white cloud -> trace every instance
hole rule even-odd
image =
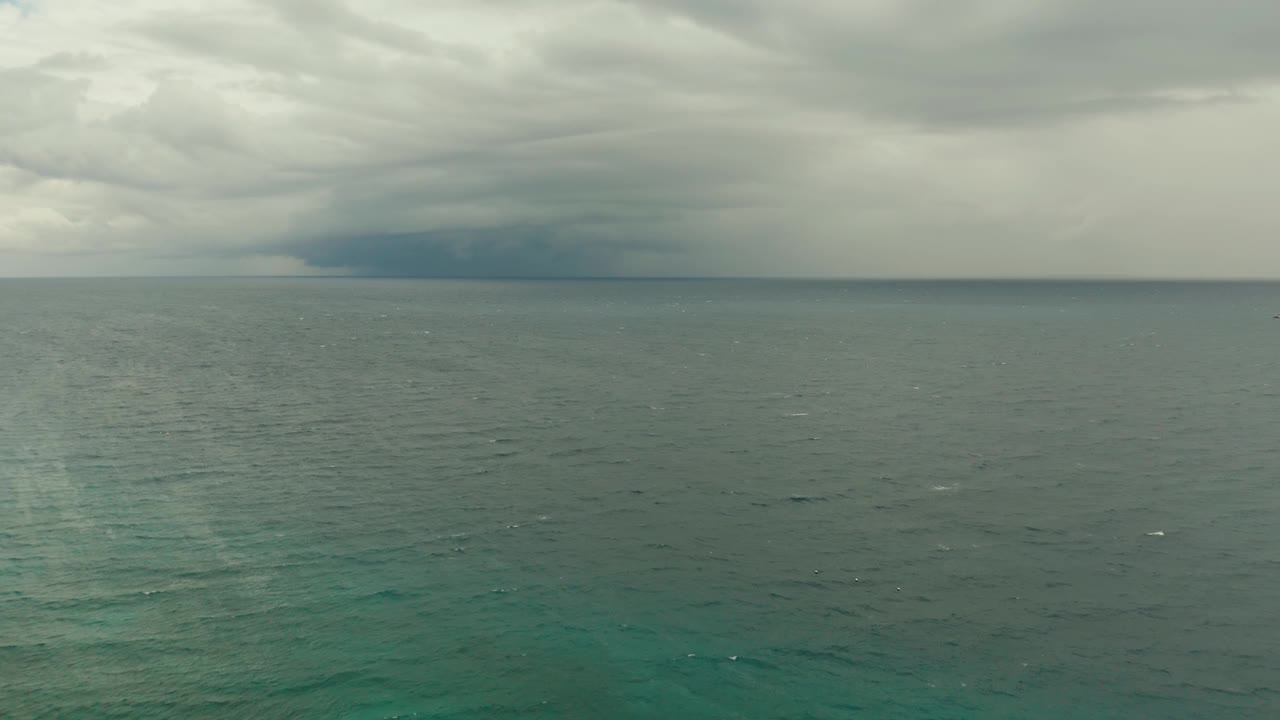
[[[990,276],[1011,275],[1280,276],[1279,223],[1269,209],[1280,172],[1263,160],[1280,110],[1280,49],[1270,40],[1280,28],[1280,8],[1230,0],[1206,17],[1191,0],[1139,0],[1119,6],[1097,0],[832,2],[513,0],[452,1],[224,0],[217,2],[42,0],[0,8],[0,275],[78,273],[93,266],[119,272],[284,272],[330,270],[475,274],[484,272]]]

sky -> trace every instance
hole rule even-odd
[[[1280,3],[1268,0],[324,0],[0,0],[0,276],[303,274],[470,276],[665,276],[1280,278]]]

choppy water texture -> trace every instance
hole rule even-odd
[[[16,718],[786,718],[1274,718],[1280,716],[1280,485],[1277,480],[1280,285],[904,284],[720,282],[478,282],[329,280],[0,281],[0,716]]]

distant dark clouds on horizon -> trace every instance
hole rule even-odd
[[[1280,277],[1280,217],[1272,208],[1280,179],[1274,129],[1280,121],[1280,4],[1258,0],[633,0],[214,0],[25,0],[0,2],[0,275],[302,273],[474,276],[674,275]]]

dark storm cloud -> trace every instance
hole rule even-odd
[[[283,247],[281,251],[298,256],[317,268],[345,268],[361,274],[381,276],[440,277],[595,277],[615,275],[623,270],[619,257],[625,252],[668,252],[672,249],[652,243],[625,245],[618,243],[583,243],[564,228],[540,227],[501,227],[484,229],[448,230],[410,234],[355,237],[347,236],[309,239],[295,247]]]
[[[1257,247],[1275,226],[1254,190],[1276,179],[1251,159],[1264,145],[1278,108],[1280,5],[1257,2],[1046,0],[810,0],[788,3],[754,0],[442,0],[429,6],[403,0],[226,0],[213,6],[141,2],[100,21],[101,34],[62,37],[68,27],[91,27],[80,0],[51,0],[32,18],[21,19],[29,59],[0,71],[0,91],[9,109],[0,122],[0,181],[25,193],[0,202],[0,248],[53,245],[199,257],[284,253],[318,267],[377,274],[550,275],[629,273],[871,274],[1043,274],[1235,272],[1198,232],[1229,222],[1240,251]]]

